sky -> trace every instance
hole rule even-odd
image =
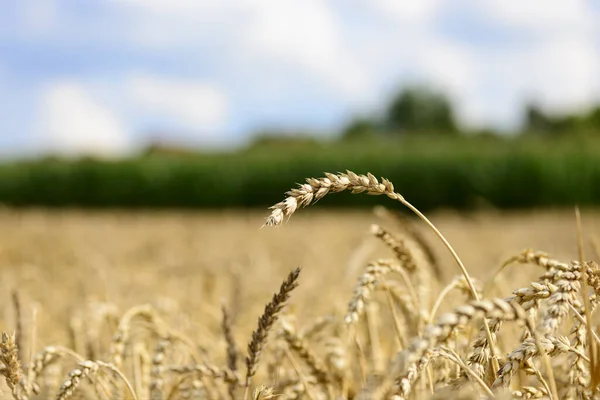
[[[426,83],[444,92],[454,101],[460,122],[467,127],[493,126],[505,130],[515,129],[521,121],[523,105],[531,100],[548,110],[562,112],[582,109],[600,101],[600,1],[556,0],[444,0],[85,0],[3,0],[0,16],[0,157],[41,153],[122,155],[155,141],[206,148],[229,147],[245,143],[254,133],[267,129],[312,131],[332,136],[354,116],[377,114],[400,88],[416,83]]]

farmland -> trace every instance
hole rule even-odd
[[[393,257],[393,253],[368,231],[372,222],[400,235],[404,230],[395,220],[364,210],[357,212],[324,211],[316,207],[301,211],[282,227],[260,229],[267,213],[238,211],[204,212],[113,212],[18,210],[5,209],[0,212],[0,267],[2,271],[2,298],[1,331],[12,332],[20,319],[22,353],[25,365],[30,355],[49,345],[62,345],[87,358],[108,360],[119,317],[132,306],[149,304],[165,324],[194,344],[202,362],[225,367],[227,343],[221,330],[221,305],[225,303],[230,314],[233,337],[240,353],[244,354],[259,315],[288,273],[297,267],[302,267],[298,288],[294,290],[284,314],[285,320],[299,329],[309,326],[318,317],[333,315],[339,319],[314,339],[319,358],[325,359],[322,337],[334,335],[344,336],[344,318],[358,278],[369,261]],[[484,281],[503,261],[528,247],[547,251],[557,258],[568,261],[577,258],[574,218],[571,210],[539,212],[487,212],[473,213],[439,212],[428,215],[456,249],[473,277]],[[141,318],[127,347],[122,368],[140,398],[149,398],[149,367],[154,351],[153,340]],[[461,273],[440,242],[417,220],[411,221],[429,244],[442,271],[439,284],[430,283],[431,297],[435,297],[441,287]],[[536,267],[515,266],[496,280],[494,294],[506,298],[514,288],[523,287],[542,272]],[[55,394],[69,371],[78,365],[72,358],[53,362],[40,376],[42,386],[41,399]],[[281,346],[276,328],[269,340],[253,384],[277,385],[269,379],[271,358]],[[383,360],[393,356],[394,329],[389,321],[383,321],[378,332]],[[596,257],[590,244],[600,219],[600,214],[584,210],[583,219],[588,255]],[[185,346],[173,345],[166,363],[187,363]],[[467,296],[452,293],[449,298],[454,306],[464,302]],[[80,395],[94,396],[89,383],[81,383]],[[371,341],[363,337],[369,347],[365,363],[372,369]],[[174,384],[173,377],[165,377],[164,398]],[[377,297],[383,317],[388,316],[384,298]],[[291,379],[295,370],[284,362],[285,377]],[[13,295],[18,298],[20,317],[16,316]],[[241,356],[238,367],[242,376],[246,370]],[[354,382],[349,390],[358,391],[362,385]],[[443,304],[442,312],[452,308]]]
[[[600,165],[598,161],[600,142],[594,138],[558,138],[551,140],[536,138],[465,137],[449,138],[426,137],[360,142],[321,142],[291,145],[285,143],[259,146],[224,153],[146,154],[111,160],[89,158],[71,159],[53,158],[0,162],[0,203],[16,207],[96,208],[195,209],[247,208],[267,208],[293,184],[311,176],[318,177],[325,171],[343,171],[347,169],[387,177],[412,202],[424,212],[445,207],[464,210],[489,206],[501,209],[519,209],[537,207],[570,207],[574,204],[600,206]],[[324,205],[334,207],[372,207],[379,202],[368,196],[342,195],[323,198]]]

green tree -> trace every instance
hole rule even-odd
[[[362,117],[353,120],[343,129],[342,134],[342,138],[346,140],[357,140],[371,138],[375,136],[378,132],[377,124],[374,120],[367,118]]]
[[[553,135],[574,134],[583,132],[593,127],[594,114],[585,115],[579,114],[561,114],[544,112],[540,107],[532,103],[528,103],[525,108],[525,115],[523,128],[525,132],[538,134]]]
[[[422,133],[452,134],[458,132],[457,125],[452,105],[450,101],[447,97],[440,93],[423,86],[414,86],[402,90],[397,96],[392,99],[387,111],[385,121],[386,128],[391,132],[396,133],[400,132],[409,134]]]
[[[588,113],[588,114],[586,118],[586,122],[589,128],[590,129],[595,132],[598,133],[600,132],[600,105],[599,105],[595,107]]]
[[[554,129],[553,122],[550,116],[546,115],[546,114],[537,104],[529,103],[525,105],[524,116],[523,131],[530,133],[544,134],[550,132]]]

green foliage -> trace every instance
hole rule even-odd
[[[419,208],[428,209],[443,207],[467,209],[483,203],[500,208],[516,208],[540,206],[600,205],[600,163],[597,156],[600,143],[587,141],[491,140],[485,137],[473,139],[427,137],[410,140],[366,143],[361,141],[342,144],[325,144],[317,148],[255,149],[235,154],[180,156],[147,156],[123,161],[102,161],[87,159],[76,161],[47,160],[0,165],[0,202],[15,206],[85,207],[208,208],[233,207],[265,207],[281,200],[292,182],[303,182],[305,177],[321,176],[324,171],[338,172],[347,168],[360,173],[368,172],[391,179],[397,189]],[[373,205],[384,200],[369,197],[340,194],[322,199],[324,206],[348,206]]]
[[[441,134],[456,133],[458,130],[452,106],[448,98],[441,94],[425,87],[416,86],[404,89],[392,100],[388,108],[385,122],[386,128],[393,132],[417,133],[436,133]]]
[[[567,136],[598,135],[600,132],[600,106],[595,107],[588,112],[569,114],[558,114],[545,112],[538,106],[534,104],[529,104],[525,106],[523,130],[528,133],[549,136]]]
[[[255,134],[253,139],[249,146],[250,149],[261,148],[271,148],[273,149],[289,147],[299,147],[310,148],[319,146],[320,142],[314,134],[312,135],[306,132],[280,132],[275,131],[271,132],[264,132]]]
[[[342,136],[343,139],[352,140],[359,140],[372,139],[379,133],[376,121],[368,118],[358,118],[352,121],[343,129]]]

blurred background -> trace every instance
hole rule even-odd
[[[390,178],[401,193],[423,209],[519,208],[600,204],[600,1],[539,0],[524,2],[486,1],[302,0],[235,0],[114,0],[100,1],[22,0],[5,2],[0,18],[0,203],[16,206],[218,208],[266,206],[278,201],[290,186],[306,177],[348,169]],[[374,203],[369,197],[342,195],[324,199],[323,204],[350,206]]]
[[[298,211],[284,227],[260,229],[270,206],[282,200],[286,191],[305,178],[346,170],[386,177],[405,198],[428,215],[459,254],[473,277],[496,285],[490,295],[505,297],[541,274],[537,268],[508,269],[494,281],[490,276],[504,261],[528,248],[546,251],[561,261],[578,258],[573,205],[581,205],[586,256],[600,260],[600,188],[600,0],[0,0],[0,332],[16,332],[18,346],[26,357],[49,345],[64,345],[89,359],[113,360],[114,343],[127,343],[125,370],[142,400],[158,369],[141,365],[166,353],[167,367],[190,359],[188,346],[159,347],[146,317],[138,318],[130,343],[114,333],[119,316],[132,306],[150,303],[177,337],[181,331],[214,366],[227,365],[220,304],[229,308],[235,339],[242,354],[268,299],[294,267],[304,267],[288,308],[290,321],[305,329],[322,316],[335,315],[330,338],[347,333],[343,320],[358,277],[370,261],[395,255],[368,228],[378,222],[403,244],[420,271],[431,270],[437,279],[418,280],[421,308],[428,311],[438,291],[460,272],[441,241],[420,221],[398,214],[403,205],[386,198],[345,193],[326,196],[314,207]],[[395,357],[394,329],[381,292],[381,314],[368,314],[369,341],[379,318],[386,357]],[[51,398],[72,366],[61,361],[44,380],[38,399]],[[466,300],[458,291],[442,304],[441,312]],[[266,365],[252,383],[276,384],[290,379],[267,380]],[[274,370],[279,371],[281,347],[273,347]],[[329,347],[323,334],[316,349]],[[99,391],[88,391],[89,399],[97,399]],[[0,399],[9,393],[0,383]]]

